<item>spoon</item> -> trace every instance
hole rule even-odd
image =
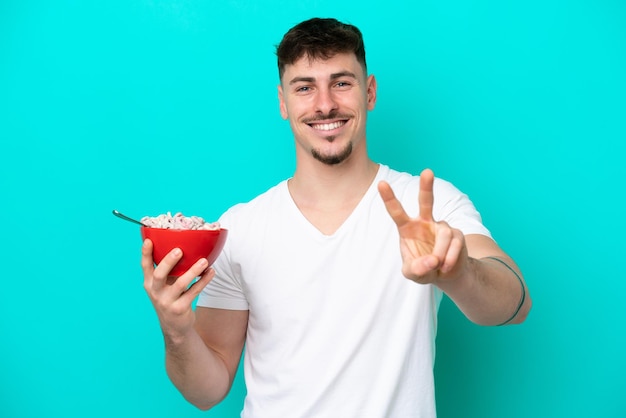
[[[138,224],[145,227],[149,227],[148,226],[139,221],[129,217],[123,214],[116,210],[114,210],[112,211],[113,215],[114,215],[122,219]]]

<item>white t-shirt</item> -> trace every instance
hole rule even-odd
[[[377,183],[382,180],[388,181],[410,217],[417,216],[418,207],[419,178],[381,166],[374,181],[353,212],[333,235],[324,235],[306,220],[293,201],[285,180],[248,203],[234,206],[223,215],[219,222],[230,231],[223,252],[214,265],[217,275],[199,296],[198,306],[250,311],[244,360],[244,373],[247,390],[242,418],[303,418],[307,417],[376,418],[436,417],[433,374],[437,312],[442,293],[436,286],[416,284],[402,276],[398,232],[377,191]],[[444,221],[468,234],[489,235],[472,203],[450,183],[435,179],[433,218]]]

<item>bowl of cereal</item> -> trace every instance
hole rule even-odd
[[[217,222],[210,223],[197,216],[186,217],[180,212],[173,215],[169,212],[155,217],[144,216],[141,220],[140,232],[143,240],[150,239],[153,243],[153,260],[157,265],[173,248],[179,248],[183,253],[182,257],[169,273],[170,276],[178,277],[185,273],[195,262],[202,258],[207,258],[209,265],[212,265],[224,247],[228,231],[220,226]]]

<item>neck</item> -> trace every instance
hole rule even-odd
[[[341,206],[356,200],[360,200],[375,178],[379,165],[367,157],[358,159],[349,159],[337,165],[329,165],[310,159],[298,165],[293,177],[289,181],[289,190],[297,204],[310,207],[326,207]]]

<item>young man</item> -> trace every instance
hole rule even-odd
[[[444,291],[472,322],[487,325],[523,322],[532,304],[518,267],[491,238],[470,200],[453,186],[425,170],[417,178],[371,161],[366,148],[366,119],[376,102],[376,79],[368,74],[361,31],[332,19],[312,19],[295,26],[284,37],[277,50],[280,79],[278,90],[281,116],[289,121],[296,141],[296,170],[293,176],[249,202],[230,208],[219,221],[230,231],[224,251],[211,269],[203,259],[172,284],[166,276],[182,254],[176,249],[154,268],[150,240],[143,245],[144,284],[158,315],[166,343],[166,368],[172,381],[189,401],[202,409],[213,407],[229,393],[245,343],[244,369],[247,392],[242,417],[436,417],[433,375],[437,310]],[[192,301],[200,294],[196,311],[192,309]]]

